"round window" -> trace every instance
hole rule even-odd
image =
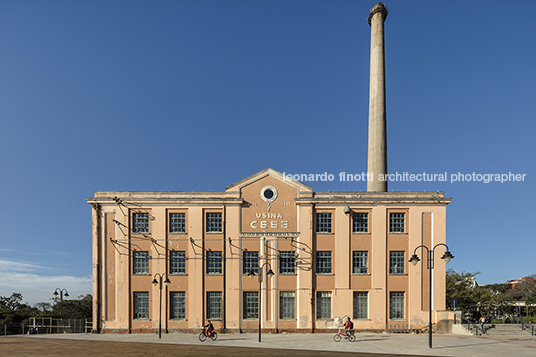
[[[277,190],[272,186],[265,186],[261,191],[261,197],[264,201],[269,203],[275,201],[275,200],[277,197]]]
[[[268,189],[264,191],[264,197],[267,199],[271,199],[274,195],[273,191],[270,189]]]

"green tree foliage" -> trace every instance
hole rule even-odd
[[[448,309],[453,307],[451,302],[452,298],[458,298],[458,303],[457,308],[463,311],[468,318],[477,318],[483,314],[487,315],[494,312],[500,313],[512,306],[514,302],[524,301],[528,304],[532,303],[536,303],[536,275],[523,279],[522,283],[513,286],[510,284],[501,284],[477,285],[474,278],[479,272],[473,273],[466,272],[458,273],[451,269],[446,272],[446,296]]]
[[[21,293],[14,293],[10,296],[6,297],[0,296],[0,323],[4,323],[9,324],[27,322],[28,317],[35,315],[38,311],[37,309],[30,306],[22,302],[23,298]]]
[[[92,297],[91,293],[86,295],[82,295],[75,299],[63,300],[63,306],[59,306],[59,304],[54,305],[53,311],[58,313],[58,309],[61,309],[63,313],[63,318],[81,319],[86,318],[92,318]]]
[[[40,312],[40,314],[45,314],[51,311],[52,311],[52,304],[45,302],[39,302],[34,305]]]
[[[446,298],[447,307],[451,309],[453,308],[452,303],[452,298],[457,298],[458,302],[457,307],[466,308],[473,305],[476,299],[475,288],[476,284],[474,277],[480,272],[472,273],[466,272],[458,273],[451,269],[446,272]]]
[[[70,318],[75,319],[92,318],[92,297],[91,293],[86,295],[81,295],[76,299],[68,299],[64,298],[62,302],[58,297],[53,299],[54,303],[51,311],[44,313],[39,314],[39,316],[46,316],[50,317],[59,318],[69,319]]]
[[[489,313],[495,306],[500,305],[501,295],[498,291],[508,289],[497,286],[506,284],[497,284],[493,287],[489,286],[480,286],[476,284],[475,277],[479,272],[472,273],[468,272],[458,273],[449,268],[446,275],[446,288],[447,308],[453,307],[451,302],[452,298],[458,298],[458,304],[457,308],[464,312],[467,317],[474,319],[479,317],[483,314]]]
[[[38,303],[33,307],[23,303],[23,298],[21,293],[14,293],[8,297],[0,296],[0,323],[12,324],[27,323],[30,317],[40,316],[44,317],[81,319],[92,317],[92,294],[78,296],[78,299],[64,299],[62,303],[57,297],[53,299],[54,303],[42,302]]]
[[[532,275],[522,279],[521,283],[517,284],[507,291],[505,293],[506,297],[511,301],[523,301],[528,304],[536,303],[536,275]]]

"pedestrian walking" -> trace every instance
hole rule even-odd
[[[481,329],[483,334],[485,333],[484,326],[486,320],[484,316],[482,316],[479,320],[479,321],[481,325]]]

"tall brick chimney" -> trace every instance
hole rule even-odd
[[[380,1],[372,9],[368,18],[371,29],[370,79],[369,110],[368,160],[367,165],[367,171],[370,175],[367,184],[367,192],[387,192],[387,180],[380,181],[378,176],[387,174],[387,149],[386,126],[385,62],[384,43],[384,22],[387,16],[388,12],[385,6]]]

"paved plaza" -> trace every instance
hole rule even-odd
[[[349,342],[345,340],[338,343],[333,341],[332,334],[262,334],[262,343],[258,343],[258,334],[220,334],[217,341],[200,342],[196,334],[163,334],[161,340],[154,334],[72,334],[34,335],[0,337],[0,356],[164,356],[331,356],[459,356],[484,357],[501,356],[532,357],[536,356],[536,336],[485,336],[433,335],[433,349],[428,348],[428,335],[398,334],[382,334],[364,333],[356,334],[357,342]]]

